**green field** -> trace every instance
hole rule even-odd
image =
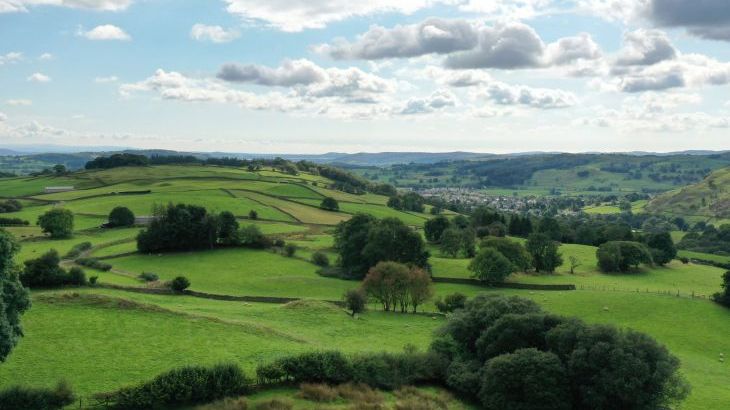
[[[346,290],[359,286],[359,282],[321,276],[309,259],[314,251],[323,251],[335,262],[333,225],[357,212],[401,218],[405,223],[419,227],[429,216],[395,211],[383,205],[385,197],[374,195],[353,195],[327,189],[323,177],[305,174],[294,177],[271,171],[251,172],[233,168],[167,166],[74,173],[75,185],[87,184],[88,190],[39,196],[60,203],[28,204],[19,214],[34,222],[36,217],[56,205],[76,211],[76,229],[72,239],[50,240],[34,226],[9,229],[21,240],[22,250],[15,260],[21,262],[53,248],[63,254],[84,240],[94,244],[90,256],[103,257],[114,267],[109,273],[86,269],[87,276],[98,276],[99,284],[138,288],[146,285],[136,277],[143,272],[153,272],[166,281],[182,274],[191,280],[191,290],[221,295],[287,297],[307,300],[284,304],[252,303],[163,294],[146,294],[102,287],[32,292],[33,306],[23,317],[25,335],[6,363],[0,365],[0,387],[16,383],[48,387],[66,377],[80,394],[87,395],[146,380],[163,371],[185,364],[212,364],[228,360],[241,364],[250,374],[257,365],[291,353],[323,349],[338,349],[348,353],[368,351],[399,351],[409,344],[424,350],[445,318],[435,314],[433,301],[423,306],[424,315],[385,313],[372,304],[369,311],[354,319],[340,308],[322,301],[339,301]],[[560,248],[565,260],[574,255],[581,264],[572,275],[566,262],[553,275],[513,274],[508,281],[543,284],[576,284],[578,291],[542,291],[495,289],[471,285],[436,283],[436,297],[459,291],[471,297],[481,292],[496,292],[534,299],[550,312],[580,317],[592,323],[610,323],[648,333],[667,346],[682,362],[682,370],[694,388],[683,409],[724,409],[730,400],[730,373],[718,355],[730,353],[730,311],[708,301],[707,296],[719,290],[723,269],[674,261],[665,267],[646,267],[635,273],[611,275],[597,271],[594,246],[564,245]],[[243,224],[255,223],[266,234],[286,240],[298,248],[294,258],[270,251],[233,248],[206,251],[146,255],[137,253],[134,239],[141,227],[122,229],[98,229],[111,207],[125,204],[143,216],[155,205],[169,202],[196,203],[215,211],[232,210]],[[434,245],[429,246],[434,277],[469,278],[468,259],[445,259]],[[252,396],[252,404],[273,397],[287,397],[303,408],[318,408],[296,398],[292,389]],[[338,197],[342,212],[329,212],[317,208],[322,196]],[[39,194],[38,188],[23,188],[19,178],[1,181],[23,195]],[[150,189],[152,193],[137,195],[111,195],[113,191]],[[245,219],[254,206],[262,220]],[[681,252],[682,256],[700,259],[704,255]]]

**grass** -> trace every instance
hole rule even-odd
[[[720,263],[730,263],[730,256],[711,254],[707,253],[690,251],[684,250],[678,250],[678,256],[682,257],[686,257],[691,259],[695,259],[715,262]]]
[[[21,242],[21,251],[17,254],[15,259],[19,262],[38,257],[42,254],[51,249],[56,249],[62,257],[67,252],[75,245],[87,241],[97,245],[135,237],[139,231],[139,228],[122,228],[116,229],[97,230],[85,232],[75,232],[72,238],[64,239],[53,239],[47,238],[37,239],[33,239]]]
[[[344,220],[349,219],[350,215],[337,212],[326,211],[313,206],[310,206],[278,198],[268,196],[257,193],[245,191],[233,191],[237,197],[250,199],[273,209],[276,209],[289,215],[302,223],[317,224],[334,225]]]
[[[430,216],[424,214],[410,213],[396,210],[383,205],[369,204],[346,202],[339,202],[339,211],[350,214],[364,213],[372,215],[378,218],[382,218],[391,217],[400,219],[408,225],[422,226]],[[317,200],[306,200],[298,199],[295,201],[318,207],[321,201]]]
[[[346,290],[358,286],[358,283],[319,276],[315,265],[295,258],[288,258],[271,252],[242,249],[224,249],[204,252],[177,253],[158,255],[134,255],[108,260],[114,268],[136,274],[148,271],[158,274],[162,280],[170,280],[177,276],[186,276],[192,283],[190,289],[209,293],[254,296],[296,297],[339,300]]]

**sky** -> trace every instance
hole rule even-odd
[[[730,150],[730,4],[725,0],[121,0],[0,0],[0,146],[44,144],[264,153],[377,152],[386,151],[464,151],[498,153],[536,151],[671,151],[695,149]]]

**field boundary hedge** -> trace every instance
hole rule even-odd
[[[464,284],[485,287],[503,288],[510,289],[540,290],[547,291],[561,291],[576,290],[576,286],[573,284],[538,284],[516,283],[507,283],[491,284],[474,279],[460,278],[436,277],[432,277],[432,282],[437,283]]]

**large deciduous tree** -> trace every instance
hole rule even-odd
[[[74,220],[74,214],[69,210],[60,208],[56,208],[46,212],[38,218],[38,224],[44,233],[48,233],[53,239],[67,238],[71,236],[73,232]]]
[[[532,257],[532,264],[537,272],[546,272],[551,273],[563,263],[562,257],[558,250],[560,244],[547,235],[542,233],[534,233],[529,236],[525,247]]]
[[[17,271],[13,262],[14,254],[20,250],[20,246],[10,234],[0,228],[0,362],[4,362],[23,334],[20,320],[21,316],[30,306],[30,300],[28,292],[18,280]]]

